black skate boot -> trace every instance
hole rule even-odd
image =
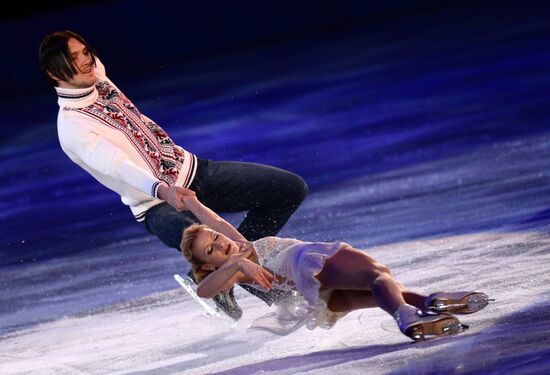
[[[218,309],[222,311],[231,318],[236,321],[242,317],[243,313],[242,309],[238,305],[234,296],[234,288],[232,288],[226,293],[221,293],[214,297],[213,299]],[[196,283],[194,276],[192,271],[189,271],[187,275],[192,280]]]
[[[238,305],[234,296],[234,288],[232,287],[228,292],[219,294],[213,298],[214,302],[215,302],[217,307],[234,320],[237,321],[242,317],[243,313],[242,309]]]
[[[487,294],[480,292],[463,291],[459,292],[448,293],[442,292],[432,294],[426,299],[425,304],[426,309],[439,312],[450,312],[454,314],[469,314],[477,312],[487,306],[489,302],[494,301],[494,299],[490,299]]]

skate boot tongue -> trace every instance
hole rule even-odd
[[[401,331],[403,332],[402,326],[407,324],[409,322],[418,319],[422,314],[421,310],[412,305],[404,304],[398,307],[394,313],[393,316],[397,323]]]

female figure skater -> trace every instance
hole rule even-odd
[[[245,283],[261,290],[277,289],[298,291],[306,303],[292,305],[291,301],[283,301],[279,305],[291,304],[295,310],[290,312],[290,320],[300,320],[311,329],[316,327],[331,328],[339,318],[351,311],[362,308],[379,307],[394,317],[401,332],[416,341],[462,331],[466,327],[451,313],[466,314],[478,311],[487,305],[489,300],[486,294],[479,292],[436,293],[426,296],[406,289],[393,278],[389,269],[365,253],[343,242],[330,243],[308,242],[288,238],[266,237],[250,243],[230,224],[202,204],[193,196],[183,198],[187,206],[204,225],[195,224],[185,230],[180,246],[183,254],[190,263],[198,284],[197,294],[204,298],[210,298],[230,288],[236,283]],[[276,315],[279,321],[288,326],[289,312],[288,307]]]

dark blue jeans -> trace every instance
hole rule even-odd
[[[297,175],[281,169],[261,164],[238,162],[222,162],[198,159],[198,163],[196,175],[190,189],[196,192],[198,199],[208,207],[218,213],[247,211],[246,216],[238,228],[245,238],[252,241],[263,237],[276,235],[305,198],[308,192],[307,186],[303,179]],[[179,250],[183,229],[199,220],[188,211],[178,212],[165,202],[153,207],[147,211],[144,223],[147,230],[156,236],[166,245]]]

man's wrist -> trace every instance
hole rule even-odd
[[[154,194],[155,197],[162,200],[166,201],[167,199],[168,194],[169,186],[163,182],[158,182],[155,187]]]

